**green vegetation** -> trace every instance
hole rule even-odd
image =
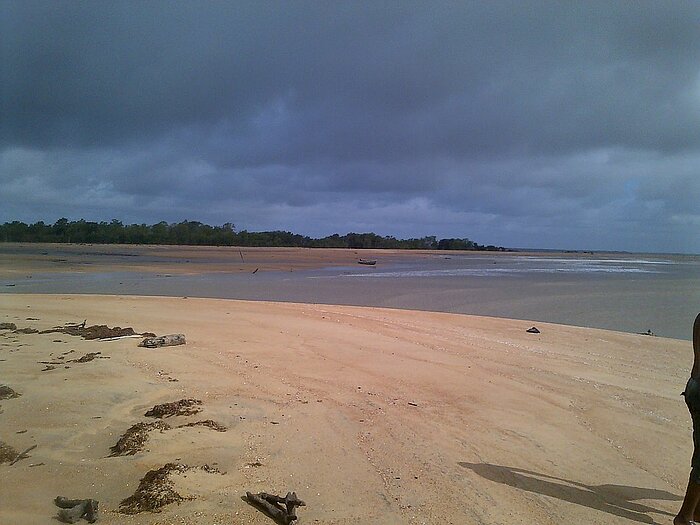
[[[351,233],[341,236],[337,234],[316,239],[283,231],[251,232],[245,231],[236,232],[233,224],[227,223],[221,226],[210,226],[193,220],[170,224],[163,222],[151,225],[141,224],[124,225],[118,219],[107,222],[69,221],[63,218],[50,225],[40,221],[30,225],[17,221],[0,224],[0,242],[86,243],[101,244],[145,244],[286,247],[376,249],[418,249],[506,251],[501,247],[480,245],[468,239],[458,239],[454,238],[437,240],[435,236],[409,239],[397,239],[391,236],[385,237],[372,233]]]

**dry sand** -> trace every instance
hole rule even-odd
[[[532,323],[474,316],[367,308],[183,298],[80,296],[1,295],[0,321],[41,329],[70,322],[130,326],[139,331],[187,334],[187,346],[154,349],[137,348],[138,340],[88,341],[66,335],[0,333],[0,381],[23,395],[0,402],[0,438],[19,451],[36,444],[26,460],[0,466],[0,523],[51,524],[56,496],[99,499],[103,523],[269,524],[273,521],[240,499],[244,491],[282,493],[293,489],[309,505],[299,511],[300,523],[345,524],[584,524],[671,523],[687,478],[691,450],[689,417],[680,397],[693,356],[690,342],[540,323],[538,335],[524,332]],[[167,419],[171,426],[209,418],[229,427],[225,433],[197,426],[152,433],[144,450],[132,456],[108,457],[110,448],[127,428],[140,421],[154,404],[192,397],[204,401],[201,414]],[[174,477],[178,492],[196,499],[165,507],[160,514],[118,515],[119,502],[133,493],[145,472],[176,460],[186,464],[216,466],[223,474],[194,471]],[[44,370],[39,361],[67,360],[98,350],[106,358]]]

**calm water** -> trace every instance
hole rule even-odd
[[[690,256],[597,254],[593,255],[440,255],[429,258],[409,258],[399,264],[384,264],[380,259],[376,267],[359,266],[327,268],[313,271],[261,272],[254,274],[206,273],[206,263],[197,275],[173,275],[135,272],[34,274],[31,279],[0,280],[0,290],[5,293],[86,293],[188,296],[320,303],[404,308],[494,316],[586,326],[632,332],[651,330],[660,336],[690,340],[693,318],[700,310],[700,257]],[[118,254],[121,263],[129,254]]]

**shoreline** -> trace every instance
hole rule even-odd
[[[99,499],[104,523],[152,523],[150,512],[129,516],[115,513],[121,500],[130,495],[145,472],[171,461],[217,467],[223,475],[197,471],[175,478],[175,488],[194,499],[165,507],[157,518],[159,523],[229,522],[263,524],[270,520],[239,498],[246,491],[283,493],[293,489],[308,505],[298,511],[304,523],[501,523],[514,520],[535,523],[595,521],[602,524],[666,519],[680,502],[690,457],[689,416],[677,394],[687,378],[692,352],[687,342],[538,322],[541,334],[526,334],[527,322],[465,315],[344,306],[163,297],[2,294],[0,321],[42,329],[71,322],[131,326],[137,331],[186,334],[187,345],[153,350],[136,347],[139,340],[87,341],[65,335],[0,333],[3,382],[23,395],[2,401],[3,440],[19,450],[37,443],[30,458],[0,469],[10,483],[0,486],[0,499],[17,503],[0,511],[0,521],[44,524],[56,511],[51,500],[57,495]],[[145,449],[132,456],[106,457],[117,438],[155,404],[183,398],[202,399],[203,413],[167,420],[174,425],[210,418],[228,427],[227,433],[199,427],[151,433]],[[99,351],[106,358],[41,372],[42,362],[72,350],[70,356]],[[664,454],[658,454],[658,442],[665,442]]]
[[[106,245],[0,245],[0,294],[29,293],[81,293],[122,295],[181,296],[366,306],[492,316],[641,333],[650,330],[658,336],[689,340],[688,326],[700,306],[700,258],[688,256],[624,257],[620,255],[542,254],[518,254],[494,252],[437,252],[340,250],[336,249],[258,248],[248,249]],[[360,258],[378,259],[377,266],[364,266],[357,263]]]

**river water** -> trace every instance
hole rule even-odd
[[[183,296],[373,306],[473,314],[610,329],[631,332],[651,331],[660,336],[690,340],[693,320],[700,310],[700,257],[679,255],[601,254],[440,254],[427,257],[407,257],[385,264],[380,258],[376,266],[337,266],[313,270],[246,273],[207,272],[206,264],[200,264],[196,274],[183,275],[136,271],[104,272],[58,272],[34,273],[30,279],[0,279],[0,292],[5,293],[78,293]]]

